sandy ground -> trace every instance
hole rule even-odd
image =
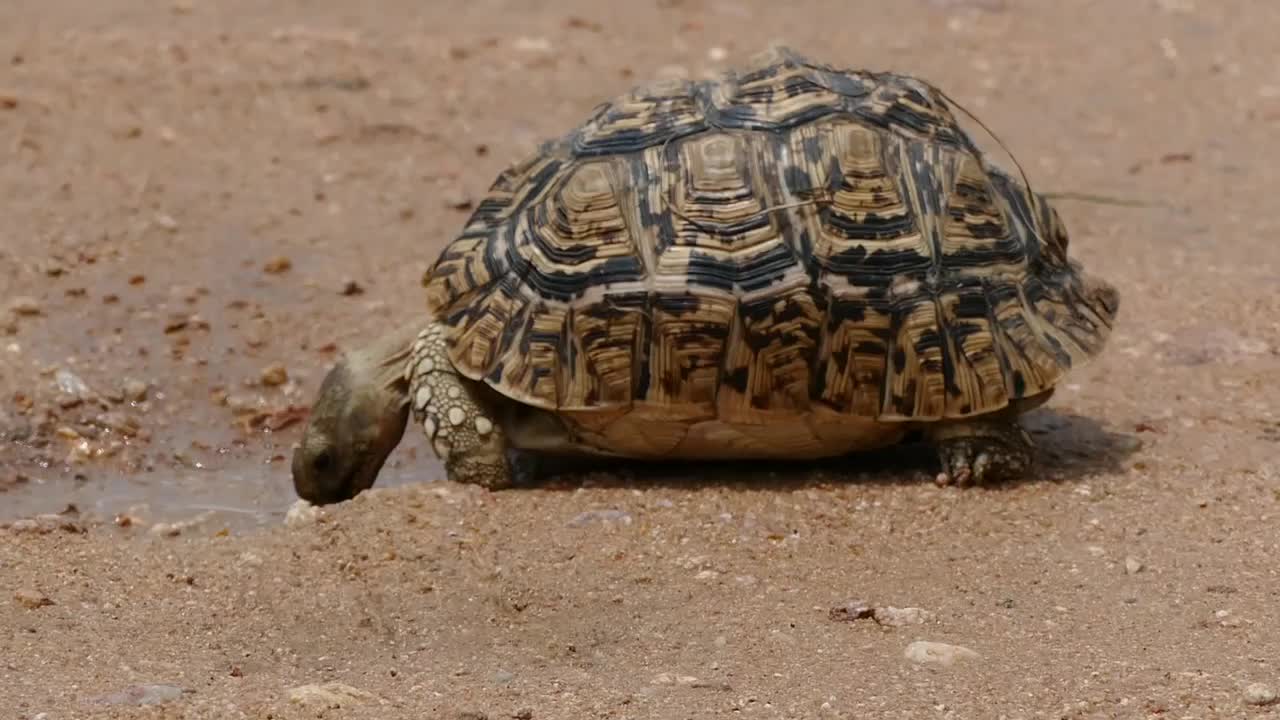
[[[598,5],[581,0],[441,2],[6,0],[0,8],[0,389],[0,670],[0,718],[682,718],[736,716],[803,718],[1248,718],[1280,715],[1267,692],[1280,690],[1280,420],[1275,411],[1280,360],[1280,170],[1280,5],[1262,0],[926,0],[781,3],[683,0]],[[418,277],[496,173],[539,141],[574,125],[597,103],[648,77],[706,73],[777,40],[836,64],[921,73],[967,105],[1001,136],[1041,190],[1096,194],[1142,204],[1061,201],[1076,255],[1122,289],[1121,322],[1103,358],[1075,373],[1031,423],[1041,446],[1040,472],[1016,486],[962,491],[932,486],[932,456],[909,449],[859,461],[806,466],[696,466],[595,474],[497,494],[445,483],[420,438],[410,431],[377,490],[289,525],[288,454],[317,383],[339,351],[421,311]],[[920,639],[967,647],[950,665],[906,657]]]

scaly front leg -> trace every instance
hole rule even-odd
[[[449,360],[444,330],[438,323],[431,323],[419,334],[413,345],[410,361],[406,369],[410,390],[410,399],[415,422],[422,428],[436,455],[443,461],[450,481],[475,484],[491,489],[507,488],[513,484],[513,469],[510,463],[505,433],[481,395],[481,386],[458,373]]]

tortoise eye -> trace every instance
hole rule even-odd
[[[327,451],[323,451],[315,457],[312,462],[313,468],[318,472],[323,472],[331,466],[332,459],[330,453]]]

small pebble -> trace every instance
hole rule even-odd
[[[282,363],[275,363],[263,369],[261,373],[261,384],[271,387],[282,385],[288,381],[288,374],[286,369]]]
[[[122,383],[122,391],[125,398],[133,402],[141,402],[146,400],[149,388],[147,383],[136,379],[128,378]]]
[[[124,413],[112,411],[100,414],[95,417],[94,424],[117,433],[125,437],[135,437],[140,429],[140,424],[137,418]]]
[[[75,464],[84,463],[93,457],[94,449],[87,440],[82,439],[71,447],[66,458],[65,462]]]
[[[1144,564],[1135,557],[1129,556],[1124,560],[1126,574],[1133,575],[1143,571],[1145,567]]]
[[[473,205],[473,200],[459,190],[446,190],[443,197],[446,207],[456,210],[465,210],[470,209]]]
[[[603,29],[599,23],[575,16],[571,16],[565,20],[565,27],[572,29],[577,29],[588,30],[594,32],[599,32]]]
[[[1277,691],[1270,686],[1262,683],[1252,683],[1246,687],[1243,694],[1245,703],[1250,705],[1261,706],[1265,706],[1270,705],[1276,702],[1278,698]]]
[[[165,334],[171,334],[186,329],[190,322],[190,316],[184,313],[171,313],[168,317],[164,325],[163,330]]]
[[[64,393],[60,393],[55,399],[56,404],[63,409],[71,409],[83,404],[84,400],[80,397],[73,395],[68,395]]]
[[[27,296],[20,296],[13,299],[9,305],[9,311],[15,315],[24,316],[34,316],[39,315],[43,312],[41,306],[35,298]]]
[[[975,660],[981,657],[978,653],[966,647],[937,642],[925,641],[915,641],[908,645],[904,652],[904,657],[913,662],[944,667],[949,667],[960,661],[969,660]]]
[[[546,37],[518,37],[513,44],[516,50],[527,52],[548,52],[553,48],[551,43]]]
[[[27,609],[32,610],[38,609],[42,607],[50,606],[55,604],[52,600],[40,592],[30,589],[23,588],[16,591],[13,596],[15,601],[21,606]]]
[[[292,265],[291,261],[288,257],[282,256],[277,256],[270,259],[264,264],[263,269],[267,274],[281,274],[291,269]]]

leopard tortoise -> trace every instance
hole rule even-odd
[[[1046,401],[1065,372],[1101,351],[1118,311],[1118,291],[1067,257],[1067,230],[1048,200],[991,163],[958,123],[943,92],[910,75],[835,69],[779,47],[714,80],[659,82],[600,106],[584,124],[501,173],[461,231],[424,275],[429,315],[347,355],[327,374],[292,462],[298,495],[315,503],[340,502],[370,487],[413,416],[454,481],[504,488],[526,475],[525,459],[559,455],[702,459],[830,457],[898,443],[910,433],[936,446],[941,462],[940,483],[972,484],[1013,478],[1028,471],[1033,446],[1016,417]]]

